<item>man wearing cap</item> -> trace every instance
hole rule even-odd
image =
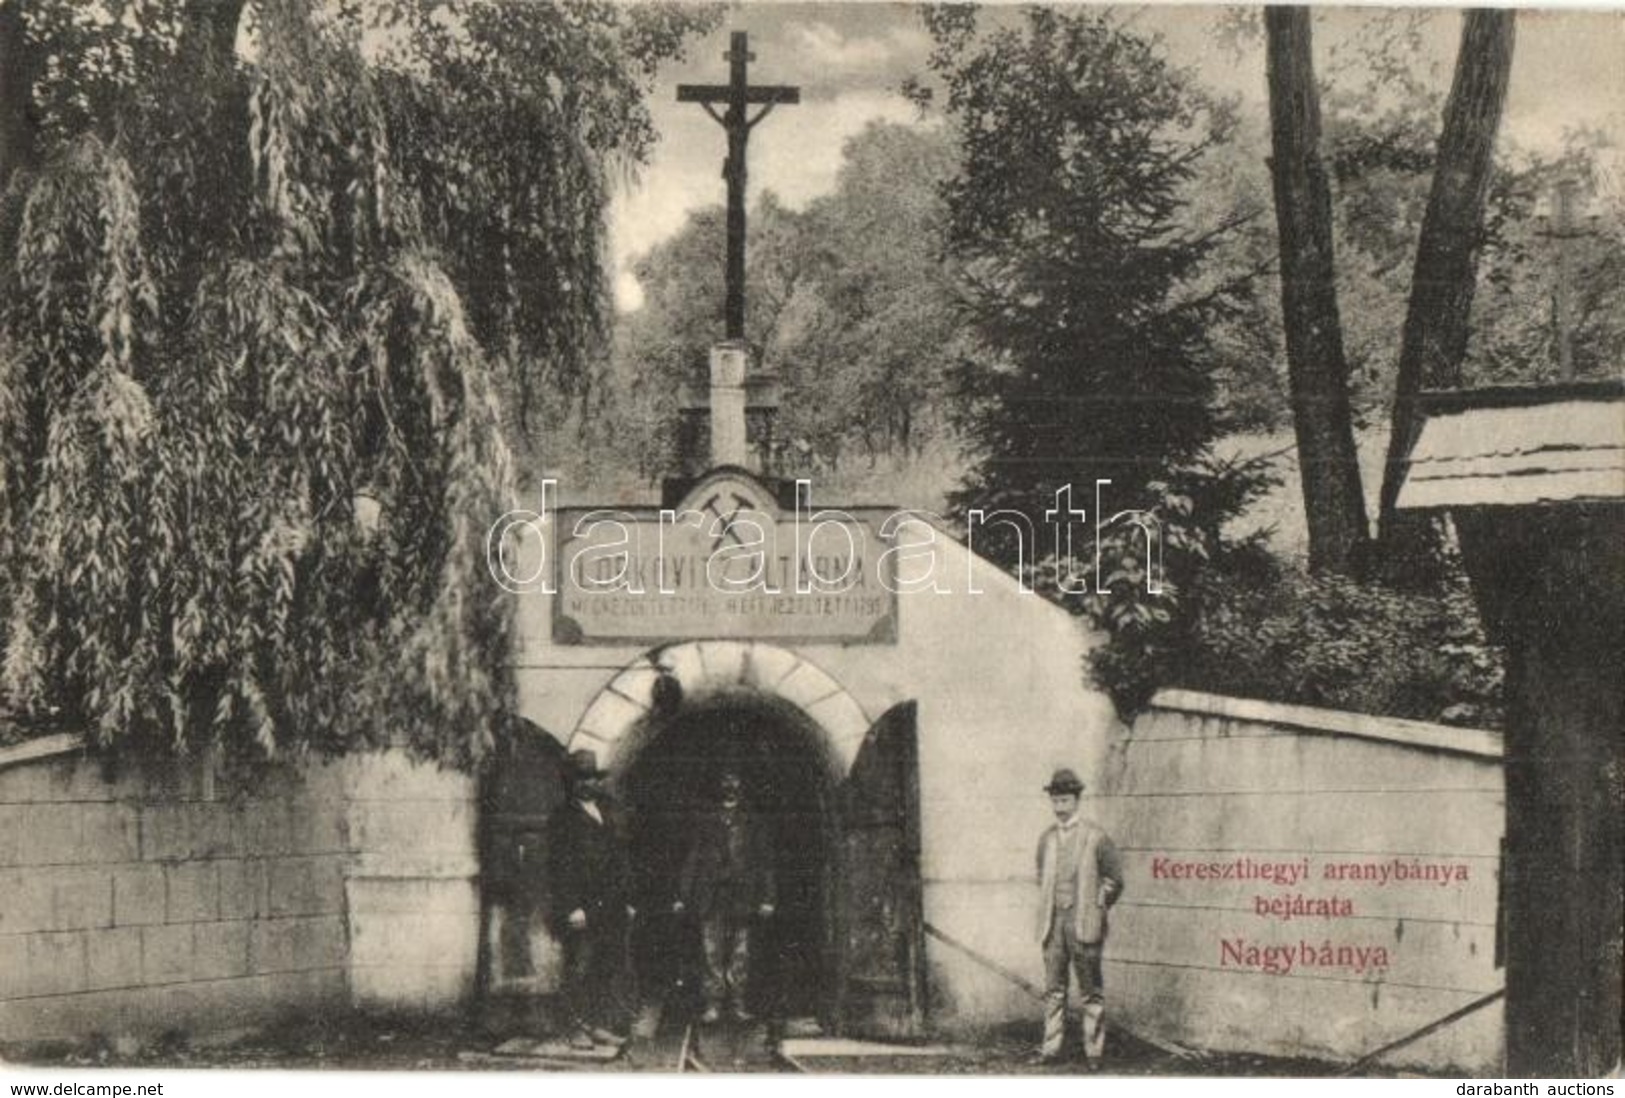
[[[717,808],[699,821],[694,841],[681,870],[675,913],[692,910],[700,922],[705,967],[703,1023],[715,1022],[727,1007],[738,1021],[750,1021],[747,1004],[749,945],[753,920],[771,917],[776,910],[776,885],[770,836],[762,822],[751,815],[743,804],[743,783],[738,775],[729,771],[720,776]]]
[[[599,769],[593,751],[573,751],[569,760],[567,802],[556,809],[549,823],[550,884],[557,931],[563,950],[562,996],[573,1048],[586,1050],[598,1045],[620,1046],[626,1040],[618,1034],[625,1020],[616,996],[625,977],[626,937],[634,909],[630,902],[632,878],[621,816],[601,784],[607,773]]]
[[[1114,843],[1099,825],[1079,815],[1079,800],[1085,786],[1071,769],[1056,769],[1046,789],[1056,821],[1041,836],[1037,851],[1037,875],[1040,890],[1037,925],[1038,939],[1042,947],[1046,975],[1044,1033],[1038,1060],[1045,1063],[1059,1062],[1062,1051],[1070,973],[1076,972],[1082,998],[1084,1055],[1090,1070],[1098,1070],[1104,1049],[1102,955],[1107,929],[1107,911],[1121,895],[1123,884],[1120,858]]]

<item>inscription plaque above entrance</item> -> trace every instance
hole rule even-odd
[[[794,509],[786,513],[763,484],[742,470],[724,469],[701,479],[676,509],[560,509],[556,521],[554,640],[566,644],[658,643],[675,638],[724,638],[819,643],[893,644],[898,633],[893,549],[884,528],[891,511],[884,508],[820,508],[813,505],[803,484]]]

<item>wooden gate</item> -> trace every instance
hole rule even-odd
[[[835,893],[837,949],[836,1025],[842,1033],[891,1039],[920,1037],[924,1034],[925,996],[916,704],[909,702],[891,708],[872,726],[836,799],[840,843]]]

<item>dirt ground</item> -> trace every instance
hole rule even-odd
[[[569,1064],[493,1052],[513,1031],[501,1032],[456,1018],[404,1019],[354,1015],[305,1019],[262,1030],[199,1042],[177,1033],[139,1046],[129,1041],[101,1041],[85,1046],[0,1047],[0,1056],[10,1063],[42,1067],[131,1067],[244,1070],[439,1071],[676,1071],[684,1039],[679,1031],[634,1042],[610,1064]],[[1037,1035],[1035,1026],[989,1034],[972,1043],[955,1043],[938,1055],[800,1057],[792,1064],[777,1056],[761,1031],[746,1033],[703,1031],[692,1040],[707,1069],[715,1071],[913,1075],[1041,1075],[1082,1073],[1082,1064],[1038,1065],[1029,1062]],[[1208,1055],[1157,1048],[1120,1032],[1110,1034],[1104,1074],[1127,1076],[1237,1076],[1326,1077],[1338,1074],[1342,1065],[1320,1061],[1245,1055]],[[1379,1069],[1368,1074],[1393,1075]]]

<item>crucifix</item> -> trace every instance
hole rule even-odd
[[[1540,226],[1536,234],[1553,240],[1556,253],[1557,267],[1553,307],[1559,363],[1559,372],[1561,380],[1572,380],[1576,376],[1573,355],[1573,246],[1580,238],[1595,235],[1595,230],[1581,227],[1579,218],[1583,200],[1580,181],[1571,176],[1558,180],[1552,212],[1536,214]],[[1600,217],[1594,212],[1590,219],[1594,227]]]
[[[749,131],[767,115],[776,104],[799,104],[799,88],[790,86],[748,86],[746,65],[756,57],[748,52],[746,32],[732,32],[729,52],[723,56],[730,64],[730,82],[726,85],[679,85],[677,101],[697,103],[726,130],[729,148],[722,175],[727,183],[726,339],[744,340],[745,293],[746,153]],[[762,109],[748,117],[748,107],[759,104]]]

